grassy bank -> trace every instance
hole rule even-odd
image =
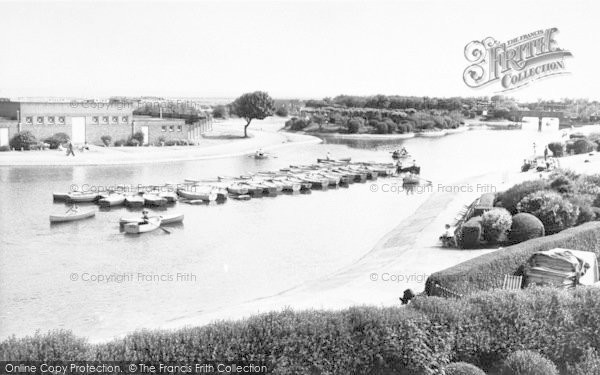
[[[494,373],[497,366],[509,354],[517,350],[528,349],[538,351],[557,364],[576,364],[588,348],[600,350],[600,337],[596,334],[600,329],[600,288],[582,288],[572,291],[536,288],[515,292],[482,292],[460,300],[449,300],[436,297],[419,297],[406,308],[399,307],[391,308],[358,307],[336,312],[316,311],[293,312],[287,311],[256,316],[242,321],[217,323],[202,327],[181,329],[176,331],[141,331],[107,343],[93,345],[67,332],[54,332],[22,338],[11,338],[0,343],[0,360],[75,360],[163,362],[223,361],[264,361],[273,374],[441,374],[444,366],[453,361],[467,361]]]

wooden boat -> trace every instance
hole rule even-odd
[[[392,158],[395,160],[410,159],[412,158],[410,154],[408,152],[404,153],[400,151],[397,150],[392,153]]]
[[[187,190],[183,189],[178,189],[177,192],[181,197],[190,200],[214,201],[218,200],[217,199],[217,194],[215,190],[209,187],[208,189],[193,189],[194,191]]]
[[[247,194],[241,194],[239,195],[235,195],[231,197],[238,200],[250,200],[251,198],[251,196]]]
[[[167,203],[173,203],[177,201],[178,199],[178,194],[173,191],[164,191],[166,192],[161,192],[157,195],[161,198],[162,198],[166,199]]]
[[[263,195],[263,191],[264,191],[263,187],[254,184],[249,182],[243,181],[241,181],[237,184],[247,189],[247,193],[254,197],[258,197]]]
[[[129,195],[124,198],[124,204],[128,207],[142,207],[145,203],[145,201],[143,197],[139,195]]]
[[[334,159],[321,158],[317,158],[317,162],[321,163],[334,162],[349,162],[351,161],[351,157],[346,157],[342,158]]]
[[[53,193],[53,200],[56,201],[67,201],[69,197],[69,194],[67,193]]]
[[[158,197],[160,196],[153,194],[147,193],[143,195],[144,200],[144,204],[147,206],[164,206],[167,202],[168,201],[164,198]]]
[[[403,178],[403,185],[416,185],[420,183],[420,178],[417,176],[411,175]]]
[[[334,174],[323,171],[319,172],[317,172],[317,175],[321,176],[328,180],[328,184],[333,187],[337,186],[340,182],[341,178],[339,175],[334,175]]]
[[[97,193],[88,193],[74,192],[68,194],[68,198],[67,200],[68,202],[79,203],[88,203],[96,201],[99,197]]]
[[[121,194],[110,194],[105,196],[98,201],[98,204],[102,207],[110,207],[119,206],[123,204],[125,200],[125,196]]]
[[[226,187],[227,191],[231,194],[240,195],[244,195],[248,194],[248,188],[239,184],[234,183]]]
[[[126,233],[135,234],[146,233],[155,230],[159,228],[161,224],[161,219],[158,217],[149,218],[149,223],[136,222],[134,223],[126,223],[123,228]]]
[[[164,215],[150,216],[153,217],[157,217],[161,219],[161,225],[174,224],[183,222],[184,214],[180,213],[175,213],[177,214]],[[124,225],[128,223],[137,223],[142,221],[142,216],[136,217],[122,218],[121,217],[119,221],[120,225]]]
[[[292,174],[289,174],[286,176],[288,180],[294,183],[300,183],[301,187],[301,191],[306,191],[311,189],[312,187],[312,183],[305,181],[299,178]]]
[[[447,131],[445,130],[440,130],[438,131],[425,131],[417,133],[419,136],[424,137],[439,137],[447,135]]]
[[[275,179],[282,184],[283,184],[283,191],[290,192],[299,192],[302,188],[302,184],[296,181],[292,181],[286,177],[279,177]]]
[[[254,157],[256,159],[266,159],[268,156],[269,155],[264,152],[265,151],[259,150],[255,152]]]
[[[63,214],[54,214],[49,216],[49,218],[51,223],[66,222],[81,220],[95,216],[95,212],[94,208],[89,210],[81,211],[70,210]]]
[[[275,193],[283,192],[284,186],[282,183],[275,181],[272,179],[265,179],[261,181],[261,183],[269,187],[274,187],[275,189]]]

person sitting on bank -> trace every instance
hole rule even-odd
[[[451,225],[447,224],[445,226],[445,231],[441,237],[440,235],[440,240],[442,241],[442,245],[445,247],[455,247],[456,244],[455,241],[453,234],[450,229],[451,229]]]
[[[401,159],[400,161],[399,159],[396,164],[396,170],[397,174],[400,174],[401,173],[403,168],[402,163]]]
[[[408,153],[407,149],[404,147],[402,147],[401,151],[401,155],[407,155]]]
[[[402,305],[405,305],[411,302],[411,301],[415,296],[414,292],[410,289],[406,289],[403,293],[403,297],[400,297],[400,301],[402,302]]]

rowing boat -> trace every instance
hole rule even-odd
[[[125,200],[125,197],[121,194],[110,194],[106,196],[105,196],[98,201],[98,204],[102,207],[110,207],[119,206],[123,204]]]
[[[139,195],[129,195],[131,196],[126,196],[124,200],[124,204],[128,207],[142,207],[145,203],[145,201],[143,197]]]
[[[162,198],[166,199],[167,203],[173,203],[177,201],[178,199],[178,195],[173,191],[163,191],[165,192],[161,192],[157,195],[161,198]]]
[[[178,189],[177,192],[181,197],[190,200],[214,201],[216,201],[218,196],[215,190],[209,187],[202,189],[193,189],[194,191],[187,190],[183,189]]]
[[[150,206],[162,206],[166,204],[167,200],[158,196],[154,194],[147,193],[143,195],[145,205]]]
[[[351,157],[346,157],[342,158],[334,159],[321,158],[317,158],[317,162],[321,163],[334,162],[349,162],[351,161]]]
[[[73,192],[68,194],[68,198],[67,201],[75,203],[87,203],[96,201],[98,198],[98,194],[96,193],[91,193]]]
[[[64,201],[68,200],[69,196],[69,194],[67,193],[53,193],[53,200],[56,201]]]
[[[146,233],[155,230],[159,228],[161,224],[161,219],[158,217],[152,217],[154,218],[149,218],[148,223],[139,222],[129,223],[124,224],[124,230],[126,233],[135,234]]]
[[[51,223],[66,222],[75,221],[88,218],[95,216],[95,209],[89,209],[91,210],[79,211],[70,210],[63,214],[54,214],[49,216],[50,221]]]
[[[184,214],[180,213],[175,213],[177,214],[152,216],[153,217],[157,217],[161,219],[161,225],[174,224],[183,222]],[[142,221],[142,217],[133,217],[125,218],[121,217],[119,221],[120,225],[124,225],[128,223],[138,223]]]

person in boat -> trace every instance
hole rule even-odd
[[[73,214],[77,214],[79,210],[79,209],[78,205],[72,205],[67,212],[67,213],[69,212],[73,212]]]
[[[332,160],[331,153],[328,151],[326,155],[326,160]]]
[[[398,160],[396,164],[396,170],[397,174],[400,174],[402,171],[403,166],[402,165],[402,161],[400,160]]]
[[[405,147],[401,147],[403,148],[401,149],[400,154],[404,156],[408,154],[408,152],[406,148]]]
[[[149,222],[149,212],[147,210],[143,210],[142,213],[142,224],[148,224]]]
[[[67,152],[66,156],[73,155],[71,156],[75,156],[74,152],[74,148],[72,143],[70,140],[67,146]]]
[[[411,166],[416,167],[416,161],[417,160],[413,159],[413,165]]]

